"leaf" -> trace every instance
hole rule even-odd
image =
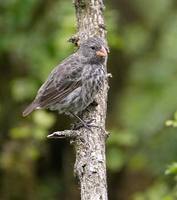
[[[54,124],[55,120],[55,118],[53,114],[49,113],[46,113],[48,112],[41,110],[37,110],[39,111],[34,112],[33,117],[33,119],[36,124],[37,125],[44,128],[49,128]]]
[[[121,149],[115,148],[109,148],[107,152],[107,165],[110,170],[114,172],[120,170],[123,166],[125,161],[125,157],[122,151],[119,150]]]
[[[177,162],[176,162],[172,164],[168,166],[168,167],[165,172],[166,175],[176,174],[175,175],[177,174]]]

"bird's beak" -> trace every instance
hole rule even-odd
[[[107,49],[106,51],[105,47],[102,46],[100,50],[96,52],[96,55],[102,57],[106,57],[107,55]]]

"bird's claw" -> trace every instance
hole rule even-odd
[[[74,130],[77,130],[84,127],[85,128],[89,130],[93,133],[92,129],[90,128],[97,128],[102,130],[103,131],[104,131],[103,128],[94,124],[91,123],[96,120],[92,119],[89,119],[91,120],[84,121],[84,123],[80,122],[78,122],[74,124],[73,123],[71,128]]]

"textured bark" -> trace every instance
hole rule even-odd
[[[108,87],[107,80],[106,80],[103,88],[97,96],[96,98],[97,106],[90,106],[89,111],[85,111],[83,115],[83,120],[94,119],[94,124],[101,128],[92,128],[92,132],[84,128],[80,128],[79,130],[68,130],[64,131],[56,132],[48,136],[50,138],[61,138],[66,137],[72,140],[75,147],[76,153],[76,160],[74,168],[74,172],[78,179],[80,184],[81,194],[81,200],[108,200],[107,193],[106,168],[105,147],[105,142],[107,137],[107,133],[105,130],[105,124],[107,105],[107,95]],[[75,0],[74,3],[76,11],[77,25],[78,33],[69,40],[79,45],[81,43],[89,37],[96,35],[102,37],[106,41],[105,37],[106,33],[105,28],[103,14],[104,5],[102,0]],[[106,62],[105,67],[106,69]]]

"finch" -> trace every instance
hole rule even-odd
[[[37,109],[46,109],[55,110],[59,112],[74,116],[82,122],[84,122],[77,115],[86,109],[94,100],[96,95],[102,87],[107,76],[104,66],[105,59],[107,56],[108,51],[102,39],[98,37],[91,37],[81,44],[77,51],[65,59],[58,66],[54,68],[50,74],[47,79],[38,91],[36,96],[32,103],[24,110],[23,115],[24,117],[28,115],[32,112]]]

